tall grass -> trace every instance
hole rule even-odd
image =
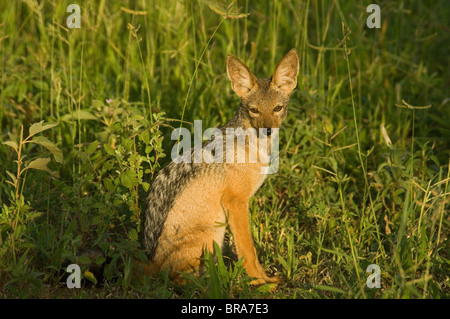
[[[259,2],[251,1],[86,1],[81,4],[81,29],[69,29],[66,24],[68,1],[3,1],[0,5],[0,124],[2,143],[0,147],[0,295],[24,297],[51,296],[105,297],[108,286],[119,296],[208,298],[215,297],[348,298],[449,298],[448,206],[450,140],[448,102],[449,62],[447,22],[450,17],[450,7],[444,0],[430,3],[393,1],[381,5],[382,29],[366,28],[366,2],[308,0]],[[144,258],[139,243],[140,215],[145,206],[146,193],[157,171],[170,160],[172,129],[181,125],[190,128],[194,119],[203,119],[203,128],[221,125],[231,118],[240,103],[230,88],[225,69],[226,55],[231,52],[245,62],[258,76],[270,76],[278,60],[294,46],[300,55],[300,76],[290,104],[289,114],[281,131],[280,171],[269,178],[251,201],[252,232],[262,266],[286,280],[278,286],[252,287],[234,253],[232,234],[228,234],[223,255],[207,258],[205,275],[194,279],[184,288],[174,287],[164,274],[154,280],[146,279],[144,284],[132,280],[132,258]],[[105,264],[103,288],[69,291],[61,281],[65,261],[80,263],[86,278],[92,278],[86,267],[93,262]],[[28,136],[31,125],[42,121],[60,124],[40,134],[55,147],[27,144],[21,148],[22,163],[9,142]],[[42,157],[51,159],[46,170],[26,170],[18,182],[10,180],[19,167]],[[381,289],[366,287],[366,268],[375,263],[381,268]],[[79,253],[95,245],[110,258],[94,260]],[[55,148],[62,150],[63,163],[56,161]]]

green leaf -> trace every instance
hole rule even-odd
[[[125,148],[126,151],[130,152],[132,149],[133,145],[133,141],[129,139],[124,139],[121,141],[121,145]]]
[[[8,135],[11,141],[13,141],[17,144],[18,142],[16,138],[11,132],[7,132]]]
[[[147,192],[149,190],[150,186],[150,184],[146,182],[142,182],[142,186],[145,192]]]
[[[78,258],[78,262],[82,264],[85,264],[86,265],[91,263],[91,261],[89,257],[85,256],[81,256]]]
[[[146,144],[146,145],[150,143],[150,135],[148,130],[143,131],[140,135],[139,133],[139,137],[144,144]]]
[[[84,120],[98,120],[98,117],[94,115],[87,110],[79,109],[81,110],[76,110],[69,114],[67,114],[61,117],[62,120],[65,121]]]
[[[95,261],[96,264],[99,265],[103,264],[106,260],[107,259],[103,256],[98,256]]]
[[[129,232],[128,234],[128,238],[133,241],[133,240],[137,240],[138,238],[138,234],[136,230],[137,229],[132,228]]]
[[[101,110],[103,108],[104,104],[102,101],[98,100],[92,100],[92,105],[93,107],[99,109],[97,110]]]
[[[63,161],[63,154],[61,150],[52,142],[44,137],[40,136],[33,138],[32,142],[40,145],[46,148],[47,149],[54,155],[55,159],[58,163],[62,163]]]
[[[18,152],[18,144],[14,141],[8,141],[1,143],[7,145],[11,147],[17,152]]]
[[[103,144],[103,146],[107,154],[113,156],[115,154],[115,150],[108,144],[104,143],[106,144]]]
[[[21,82],[20,86],[19,84],[18,98],[18,102],[22,102],[24,99],[26,95],[27,91],[27,86],[26,82]]]
[[[214,250],[216,257],[218,265],[218,272],[219,276],[224,282],[228,282],[229,281],[227,268],[224,263],[222,255],[220,246],[214,240],[213,246],[214,244]]]
[[[27,214],[26,219],[27,221],[31,221],[41,216],[42,214],[42,212],[35,212]]]
[[[121,122],[117,122],[113,124],[111,128],[113,130],[120,130],[122,126],[122,123]]]
[[[55,123],[44,125],[43,124],[44,121],[42,121],[38,123],[34,123],[29,129],[29,134],[28,138],[32,137],[32,136],[41,132],[52,128],[58,125],[59,125],[59,123]]]
[[[50,161],[50,158],[39,158],[30,162],[26,167],[28,169],[34,169],[50,171],[47,166],[47,165]]]
[[[94,275],[93,273],[88,270],[87,270],[83,273],[83,277],[88,280],[90,281],[95,285],[97,284],[97,280]]]
[[[88,155],[92,155],[97,148],[99,143],[96,139],[95,141],[92,142],[88,147],[86,151]]]
[[[216,268],[214,263],[214,259],[212,255],[207,251],[206,250],[205,259],[208,265],[208,273],[210,278],[209,287],[209,292],[210,290],[209,298],[214,299],[218,299],[223,298],[221,286],[219,276]]]
[[[49,86],[48,86],[47,82],[35,80],[33,81],[32,82],[33,86],[41,91],[47,91],[49,90]]]
[[[284,268],[288,271],[289,267],[288,268],[288,263],[286,261],[282,256],[278,254],[278,260]]]
[[[15,175],[8,171],[5,172],[10,176],[10,177],[13,182],[16,183],[17,179]]]
[[[135,186],[138,182],[138,180],[136,176],[137,175],[136,172],[130,169],[121,174],[120,176],[121,184],[126,187],[130,189]]]
[[[47,165],[50,161],[50,158],[38,158],[28,163],[24,170],[29,169],[34,169],[46,171],[50,173],[50,174],[54,176],[58,176],[58,174],[47,167]]]
[[[267,293],[272,292],[275,288],[276,290],[277,284],[275,283],[271,283],[269,284],[265,284],[257,288],[256,291],[260,293]]]

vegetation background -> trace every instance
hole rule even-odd
[[[81,1],[81,29],[68,29],[66,7],[75,1],[0,1],[0,296],[24,298],[112,298],[450,298],[449,200],[450,114],[449,108],[450,28],[450,2],[446,1],[381,1],[381,29],[369,29],[366,25],[368,1],[311,0],[237,1]],[[203,119],[203,128],[224,125],[240,105],[226,77],[225,64],[227,53],[235,54],[259,76],[270,76],[278,60],[294,46],[300,54],[300,75],[280,137],[280,170],[269,177],[250,203],[252,230],[261,263],[268,271],[283,277],[283,284],[252,287],[234,253],[232,234],[228,234],[223,256],[206,256],[206,274],[183,287],[174,286],[163,273],[156,279],[133,280],[133,260],[144,257],[139,243],[140,215],[145,209],[146,193],[157,171],[169,162],[174,141],[169,138],[173,128],[183,125],[191,130],[194,119]],[[64,267],[71,262],[82,266],[83,289],[66,288]],[[367,288],[367,268],[372,263],[381,269],[381,288]],[[82,253],[93,246],[104,253],[96,255]],[[105,270],[96,273],[92,265]]]

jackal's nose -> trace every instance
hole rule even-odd
[[[261,136],[265,136],[269,137],[274,132],[272,128],[260,128],[259,131],[259,135]]]

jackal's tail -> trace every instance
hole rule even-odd
[[[145,262],[135,258],[134,261],[134,274],[138,279],[142,276],[148,276],[152,277],[157,275],[158,272],[156,268],[151,261],[149,262]]]

